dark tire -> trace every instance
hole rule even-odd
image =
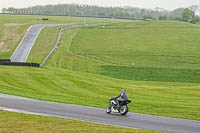
[[[121,115],[126,115],[128,112],[128,106],[124,105],[125,106],[120,107],[119,112]]]
[[[111,112],[111,107],[109,105],[106,110],[106,113],[110,114]]]

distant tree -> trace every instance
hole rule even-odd
[[[118,8],[114,8],[113,13],[114,18],[115,17],[119,17],[120,16],[120,12]]]
[[[9,7],[7,11],[10,13],[14,13],[15,9],[16,8],[10,7]]]
[[[182,20],[182,15],[184,8],[180,8],[173,11],[168,11],[158,7],[152,10],[153,9],[145,9],[130,7],[129,6],[125,7],[104,7],[87,5],[67,4],[60,4],[56,5],[37,6],[26,8],[17,9],[11,8],[10,8],[6,10],[5,9],[1,12],[6,12],[16,14],[27,14],[56,15],[78,16],[92,16],[96,17],[101,16],[116,18],[127,18],[136,19],[134,18],[141,19],[145,18],[148,19],[156,19],[165,20],[165,15],[167,20]],[[196,6],[192,6],[188,8],[192,11],[192,18],[195,16]],[[187,19],[187,21],[192,19],[190,18],[191,19]]]
[[[119,15],[119,17],[123,18],[124,17],[124,13],[122,12],[120,12]]]
[[[135,19],[135,15],[133,14],[132,14],[129,16],[133,19]]]
[[[127,12],[126,11],[123,15],[123,17],[128,18],[130,18],[131,15]]]
[[[105,12],[100,12],[99,11],[98,16],[102,17],[106,16]]]
[[[176,17],[171,20],[183,21],[182,20],[182,18],[177,16]]]
[[[153,19],[153,18],[149,13],[148,15],[144,15],[143,18],[144,19]]]
[[[143,8],[141,11],[141,16],[145,16],[146,12],[145,8],[144,10]]]
[[[50,11],[44,11],[44,14],[49,15],[50,13]],[[24,12],[25,14],[25,11]]]
[[[193,5],[188,8],[190,9],[192,13],[192,17],[196,16],[195,15],[195,13],[198,9],[199,8],[198,5]]]
[[[106,16],[110,17],[114,17],[114,14],[112,13],[110,13]]]
[[[78,16],[83,16],[82,13],[83,12],[77,11],[76,14]]]
[[[167,20],[167,16],[165,15],[163,16],[159,16],[159,20]]]
[[[189,8],[185,8],[182,13],[182,21],[188,22],[192,17],[192,12]]]
[[[6,7],[5,9],[4,7],[1,11],[2,13],[6,13],[7,11]]]
[[[188,22],[190,23],[195,24],[199,22],[199,16],[195,15],[195,16],[189,19]]]
[[[67,11],[64,13],[67,17],[69,14],[69,12]]]

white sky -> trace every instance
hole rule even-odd
[[[55,4],[67,4],[71,3],[86,4],[92,5],[107,6],[130,6],[144,8],[150,8],[152,9],[156,7],[160,7],[165,9],[172,10],[181,7],[187,7],[194,4],[199,4],[200,2],[200,0],[0,0],[0,9],[2,8],[13,7],[20,8],[38,5]]]

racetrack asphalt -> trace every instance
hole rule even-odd
[[[25,35],[20,43],[11,57],[11,61],[14,62],[26,62],[26,61],[31,50],[40,32],[44,27],[51,26],[68,25],[70,24],[36,24],[31,26],[30,26]]]
[[[157,116],[134,113],[130,113],[130,111],[126,116],[122,116],[118,113],[106,114],[105,109],[83,106],[67,104],[51,102],[44,101],[31,99],[27,98],[2,94],[0,94],[0,106],[3,110],[7,108],[10,109],[18,110],[18,112],[28,112],[30,113],[56,117],[69,119],[86,121],[91,122],[104,124],[111,125],[127,127],[134,128],[146,129],[151,130],[168,132],[177,133],[200,133],[200,121],[197,121],[181,119],[172,118]],[[105,103],[106,107],[107,103]]]

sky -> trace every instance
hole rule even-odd
[[[199,6],[200,0],[0,0],[0,9],[9,7],[22,8],[38,5],[57,4],[68,4],[72,3],[83,4],[93,5],[106,6],[115,6],[119,7],[124,6],[129,6],[143,8],[147,8],[152,9],[156,7],[160,7],[169,10],[173,10],[180,7],[188,7],[191,5],[198,4]]]

